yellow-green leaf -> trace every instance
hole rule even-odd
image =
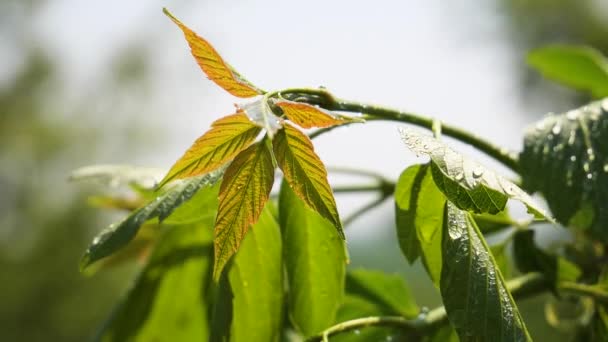
[[[305,204],[330,221],[337,229],[340,236],[344,239],[344,235],[333,194],[327,179],[327,172],[323,164],[315,152],[311,141],[305,134],[289,124],[285,123],[284,128],[277,133],[273,141],[273,146],[274,152],[278,165],[283,172],[286,180],[297,196],[301,198]]]
[[[226,63],[209,42],[199,36],[171,14],[165,7],[163,11],[183,32],[186,39],[191,49],[192,54],[203,71],[210,79],[232,95],[243,98],[252,97],[263,93],[263,91],[253,85],[239,75],[230,65]]]
[[[309,128],[318,127],[320,128],[329,127],[342,124],[347,121],[326,110],[304,103],[283,100],[276,102],[276,105],[281,108],[286,117],[291,121],[303,128]]]
[[[223,268],[233,254],[237,252],[240,244],[251,225],[256,223],[267,200],[274,181],[274,167],[271,154],[265,143],[261,142],[251,146],[237,156],[225,172],[223,180],[220,188],[218,213],[216,218],[214,243],[215,251],[214,280],[218,280]]]
[[[212,124],[211,129],[198,139],[172,167],[168,173],[158,186],[161,187],[172,180],[191,177],[207,173],[216,169],[233,158],[240,152],[249,146],[262,130],[243,113],[240,112],[218,119]]]

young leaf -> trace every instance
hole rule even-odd
[[[401,249],[411,264],[413,260],[409,256],[421,254],[424,267],[433,281],[438,287],[441,273],[442,256],[441,247],[444,204],[446,200],[433,181],[429,164],[415,165],[408,168],[401,175],[395,189],[396,219],[397,234]]]
[[[444,255],[441,279],[441,293],[448,317],[450,321],[457,331],[462,341],[531,341],[528,331],[512,297],[506,287],[504,279],[484,239],[470,214],[458,208],[448,201],[445,208],[444,223],[443,246]]]
[[[559,222],[567,226],[580,229],[590,229],[593,234],[608,241],[608,168],[608,98],[559,115],[548,116],[527,130],[523,150],[520,155],[521,171],[524,187],[530,191],[540,191],[545,197],[550,208]]]
[[[240,152],[249,146],[261,131],[261,127],[256,126],[244,113],[240,112],[218,119],[212,124],[211,129],[198,139],[172,167],[159,185],[160,188],[170,181],[176,179],[182,179],[207,173],[220,167],[233,158]]]
[[[545,77],[574,88],[592,93],[594,97],[598,98],[608,96],[608,60],[599,51],[589,47],[581,46],[555,45],[550,45],[533,50],[528,54],[527,63],[542,73]]]
[[[280,107],[286,117],[295,124],[303,128],[311,128],[316,127],[321,128],[334,126],[349,122],[324,109],[305,103],[300,103],[286,100],[282,100],[275,103],[279,107]]]
[[[266,98],[261,96],[255,100],[247,103],[236,105],[238,109],[244,112],[250,120],[258,126],[266,130],[268,137],[272,139],[276,133],[282,126],[282,120],[275,115],[270,107]]]
[[[256,222],[269,197],[274,180],[274,168],[270,151],[264,143],[260,142],[253,145],[239,154],[226,170],[221,185],[219,197],[219,206],[215,226],[215,237],[214,241],[215,251],[214,279],[218,280],[224,266],[232,255],[236,253],[250,226]]]
[[[521,230],[516,232],[513,241],[513,251],[515,263],[517,267],[522,273],[535,272],[540,272],[544,274],[555,289],[558,281],[576,281],[581,274],[581,270],[574,264],[562,257],[550,254],[537,247],[534,241],[534,230]]]
[[[427,154],[432,160],[431,167],[435,182],[444,195],[459,208],[477,213],[487,213],[496,214],[504,209],[509,198],[522,202],[535,217],[539,218],[543,217],[550,221],[554,221],[547,213],[534,202],[532,198],[517,186],[508,180],[474,161],[451,149],[444,143],[432,137],[411,129],[402,129],[402,137],[407,146],[417,154]]]
[[[132,213],[120,223],[112,225],[96,236],[83,257],[81,261],[81,269],[83,270],[88,266],[94,262],[113,253],[128,243],[137,233],[140,227],[148,220],[158,217],[160,223],[171,215],[181,204],[189,200],[201,189],[210,187],[217,182],[223,172],[222,169],[209,174],[192,178],[184,181],[176,185],[158,197]]]
[[[342,302],[346,264],[345,248],[344,241],[337,234],[331,223],[309,208],[293,192],[285,180],[281,187],[279,198],[279,220],[282,231],[284,250],[285,267],[289,289],[288,298],[289,317],[297,330],[307,337],[319,333],[334,323],[337,311]]]
[[[278,341],[281,332],[283,313],[283,286],[282,251],[280,229],[272,215],[269,207],[273,204],[269,201],[257,223],[253,225],[252,229],[243,240],[239,251],[228,265],[226,271],[222,275],[215,304],[215,312],[212,323],[212,335],[210,341],[222,341],[243,342],[254,341]]]
[[[225,62],[213,47],[209,43],[187,27],[170,13],[166,8],[163,8],[163,12],[181,29],[191,49],[191,52],[198,64],[209,79],[217,84],[232,95],[243,98],[252,97],[263,93],[264,92],[243,78],[229,65]]]
[[[283,130],[280,130],[273,141],[273,149],[278,165],[283,172],[287,182],[293,190],[304,202],[309,207],[331,222],[338,231],[340,237],[344,239],[344,235],[333,194],[327,179],[327,172],[324,165],[314,151],[313,144],[307,136],[297,129],[286,123]]]
[[[176,226],[165,232],[156,246],[148,263],[138,277],[134,285],[129,291],[124,301],[120,304],[106,323],[96,340],[105,342],[122,341],[163,341],[174,340],[187,341],[196,340],[201,341],[209,339],[209,330],[208,311],[210,307],[208,284],[211,278],[212,256],[212,219],[193,225]]]

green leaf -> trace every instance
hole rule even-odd
[[[218,280],[224,266],[232,255],[236,253],[250,226],[256,223],[268,199],[274,180],[274,167],[271,154],[265,143],[261,142],[253,145],[238,155],[226,170],[221,185],[219,197],[219,206],[216,219],[214,246],[215,253],[214,270],[214,279]]]
[[[279,198],[279,219],[282,231],[284,250],[285,267],[289,289],[288,300],[289,316],[294,326],[306,337],[319,333],[334,323],[337,311],[342,302],[344,291],[344,282],[346,263],[345,248],[344,241],[337,234],[332,224],[304,204],[302,200],[296,196],[284,180],[281,187]]]
[[[72,181],[85,181],[98,183],[105,186],[114,187],[125,185],[129,185],[147,189],[153,188],[163,176],[163,170],[154,168],[147,168],[128,165],[91,165],[73,170],[69,179]]]
[[[338,314],[336,323],[354,319],[372,316],[401,316],[414,319],[420,311],[407,285],[400,275],[388,274],[378,271],[360,269],[348,272],[346,280],[346,296]],[[344,341],[353,342],[394,340],[395,341],[410,341],[414,336],[409,336],[401,330],[387,327],[366,327],[354,332],[332,336],[331,341]]]
[[[496,232],[501,231],[514,225],[515,223],[509,215],[509,211],[506,206],[504,210],[496,214],[483,213],[481,214],[473,214],[474,219],[480,230],[484,234],[490,234]]]
[[[589,47],[581,46],[557,45],[550,45],[533,50],[528,55],[527,60],[528,64],[535,68],[546,77],[570,87],[589,92],[596,98],[608,96],[608,60],[599,51]]]
[[[278,165],[284,173],[285,179],[295,193],[312,209],[331,222],[338,231],[339,236],[344,239],[344,234],[331,188],[327,179],[327,172],[324,165],[316,154],[312,143],[308,137],[296,128],[289,124],[285,123],[284,128],[277,133],[273,141],[273,149]]]
[[[534,230],[521,230],[516,232],[513,241],[513,250],[515,263],[517,267],[522,273],[535,272],[540,272],[544,274],[555,289],[558,281],[576,281],[581,274],[581,270],[574,264],[562,257],[550,254],[537,247],[534,241]]]
[[[508,240],[492,246],[491,245],[490,250],[494,258],[496,265],[499,269],[504,279],[509,279],[511,276],[511,267],[508,256],[506,254],[506,248]],[[480,230],[481,232],[481,227]]]
[[[608,157],[608,98],[559,115],[550,115],[528,129],[526,133],[524,148],[520,155],[521,171],[524,187],[530,191],[540,191],[545,197],[550,208],[560,223],[573,228],[589,230],[596,236],[608,241]]]
[[[350,121],[336,115],[331,112],[321,108],[319,108],[309,104],[284,100],[276,101],[276,105],[281,109],[283,113],[290,121],[303,128],[312,128],[316,127],[323,128],[344,124]]]
[[[278,341],[281,334],[283,301],[282,260],[282,254],[280,229],[269,208],[273,204],[269,202],[263,211],[258,221],[244,239],[238,252],[227,267],[227,271],[223,273],[215,305],[215,312],[212,325],[212,341]]]
[[[367,301],[374,306],[373,312],[369,311],[369,315],[396,315],[408,318],[414,318],[419,314],[420,310],[415,301],[407,285],[402,277],[396,274],[387,274],[383,272],[370,270],[358,269],[359,270],[348,271],[346,279],[346,291],[349,296],[354,296]]]
[[[189,200],[202,188],[209,188],[214,185],[222,174],[224,170],[219,170],[209,174],[185,180],[177,184],[158,197],[132,213],[125,219],[118,224],[114,224],[109,227],[96,236],[83,257],[81,261],[81,269],[83,270],[94,262],[115,252],[124,246],[135,237],[140,227],[148,220],[158,217],[159,222],[161,222],[170,216],[174,211],[178,207]]]
[[[210,307],[208,286],[210,282],[212,262],[212,219],[195,225],[177,226],[167,230],[158,243],[147,264],[128,293],[124,301],[119,305],[105,325],[96,340],[105,342],[120,341],[206,341],[209,336],[209,322],[208,311]]]
[[[186,178],[204,174],[219,168],[249,146],[261,132],[261,128],[255,125],[242,111],[219,119],[212,123],[211,128],[202,136],[196,140],[193,144],[175,164],[171,168],[159,185],[160,188],[172,180]]]
[[[423,338],[421,342],[460,342],[458,335],[454,329],[451,325],[446,325],[437,329],[429,335]]]
[[[175,17],[164,7],[163,12],[181,29],[191,49],[191,53],[204,73],[208,76],[208,78],[217,84],[232,95],[245,98],[254,96],[265,93],[246,80],[233,69],[229,64],[224,61],[211,44],[191,30]]]
[[[506,287],[504,279],[484,239],[470,214],[457,208],[452,202],[447,202],[444,219],[443,249],[444,253],[441,280],[441,293],[449,320],[458,332],[461,341],[532,341],[515,303]]]
[[[411,264],[420,254],[427,272],[438,287],[441,273],[442,255],[441,247],[443,218],[443,212],[446,199],[434,183],[429,164],[423,165],[414,165],[406,169],[401,175],[395,188],[396,222],[397,234],[401,249],[408,260]]]
[[[438,188],[444,193],[446,197],[460,209],[480,213],[496,214],[504,209],[509,198],[522,202],[535,217],[553,220],[545,211],[536,204],[530,196],[510,181],[472,160],[453,150],[441,141],[413,129],[402,129],[402,137],[407,146],[418,155],[423,154],[428,155],[432,160],[431,166],[433,177]]]

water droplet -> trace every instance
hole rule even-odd
[[[571,156],[570,157],[570,161],[575,162],[577,159],[578,158],[574,155],[573,155]]]
[[[585,172],[589,172],[590,170],[590,164],[587,162],[586,162],[583,164],[583,168]]]
[[[593,179],[593,174],[591,173],[587,173],[586,176],[586,178],[590,180]]]
[[[604,172],[608,173],[608,163],[606,163],[605,165],[604,163],[603,170]]]
[[[602,102],[601,107],[604,112],[608,112],[608,99],[604,99]]]
[[[558,135],[561,131],[561,126],[559,124],[555,124],[557,125],[553,126],[552,131],[553,134]]]
[[[541,131],[544,130],[545,126],[544,128],[545,123],[544,120],[543,121],[539,121],[536,125],[535,127],[537,131]]]
[[[455,177],[456,181],[462,181],[464,177],[464,174],[461,172],[459,172]]]
[[[578,111],[574,110],[567,112],[566,116],[568,120],[574,121],[575,120],[576,120],[579,114]]]
[[[484,172],[482,168],[480,167],[476,167],[473,171],[473,176],[474,178],[478,178],[482,176]]]
[[[590,161],[594,161],[595,159],[595,154],[593,149],[592,148],[588,148],[587,150],[587,154]]]

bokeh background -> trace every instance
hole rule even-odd
[[[118,217],[88,208],[86,199],[92,188],[66,182],[70,171],[83,165],[109,163],[168,168],[214,119],[232,112],[235,99],[207,80],[193,60],[180,32],[160,11],[167,5],[181,20],[211,41],[227,60],[257,85],[269,90],[297,86],[324,86],[340,97],[378,103],[432,116],[467,128],[513,150],[521,149],[524,128],[547,112],[568,110],[587,99],[582,95],[546,81],[525,66],[525,51],[552,42],[587,44],[608,53],[608,3],[604,0],[510,0],[448,2],[439,0],[367,1],[152,1],[0,0],[0,341],[82,341],[90,338],[129,284],[138,266],[128,265],[87,277],[78,273],[78,260],[94,234]],[[401,171],[416,160],[400,141],[396,123],[373,123],[337,129],[315,141],[317,151],[327,165],[367,169],[395,180]],[[353,222],[347,231],[353,267],[370,267],[403,274],[422,305],[432,307],[439,303],[439,296],[418,265],[408,266],[399,252],[394,231],[392,200]],[[543,322],[543,297],[520,304],[533,336],[566,341],[569,333],[552,329]],[[343,216],[374,199],[370,194],[337,197]],[[509,175],[507,170],[458,143],[457,147]]]

